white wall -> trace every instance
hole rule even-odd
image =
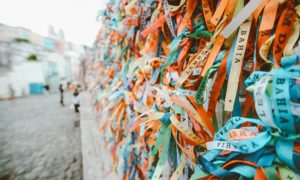
[[[44,83],[43,64],[42,62],[23,62],[23,63],[16,65],[13,66],[13,70],[10,72],[5,76],[0,77],[1,90],[0,91],[0,97],[8,97],[9,95],[9,89],[8,91],[9,84],[11,84],[15,91],[15,95],[18,96],[22,96],[23,94],[24,93],[29,94],[29,83],[35,83],[33,82],[40,83]]]
[[[48,60],[57,64],[58,66],[58,72],[60,77],[62,78],[64,77],[66,73],[65,74],[64,60],[64,56],[60,54],[54,53],[50,53],[48,57]]]
[[[8,76],[0,76],[0,98],[4,97],[8,97],[9,93],[8,86],[10,82],[10,80]]]

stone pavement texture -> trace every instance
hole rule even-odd
[[[26,97],[10,101],[0,101],[0,180],[12,179],[19,180],[27,179],[31,180],[38,179],[82,179],[82,166],[81,145],[79,121],[80,116],[67,106],[61,107],[59,103],[59,94],[50,94],[48,95],[41,95]],[[69,92],[64,99],[71,99]],[[70,103],[70,100],[65,103]]]
[[[121,177],[116,174],[113,170],[113,161],[111,156],[107,149],[104,147],[103,138],[101,134],[99,134],[99,124],[97,120],[96,116],[89,103],[87,94],[82,94],[81,99],[81,131],[82,147],[83,169],[83,176],[85,180],[95,180],[110,179],[108,180],[117,179],[121,179]]]

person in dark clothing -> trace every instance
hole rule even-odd
[[[62,84],[59,85],[60,97],[60,104],[63,105],[64,105],[64,99],[63,95],[64,91],[63,86]]]
[[[50,87],[47,83],[45,86],[44,84],[45,93],[48,94],[50,93]]]
[[[44,88],[46,91],[50,91],[50,86],[46,84],[45,86],[44,84]]]

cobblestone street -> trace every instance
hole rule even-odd
[[[59,103],[59,94],[33,96],[21,98],[11,101],[0,101],[0,180],[9,179],[17,179],[21,180],[26,179],[82,179],[82,167],[81,146],[79,121],[80,116],[73,111],[69,106],[71,93],[65,96],[66,106],[62,107]]]

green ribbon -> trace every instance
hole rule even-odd
[[[210,78],[211,74],[217,71],[220,65],[220,63],[216,64],[209,68],[207,72],[203,78],[198,88],[196,95],[196,102],[199,104],[204,104],[205,102],[205,97],[204,97],[206,93],[205,91],[207,86],[208,80]]]

